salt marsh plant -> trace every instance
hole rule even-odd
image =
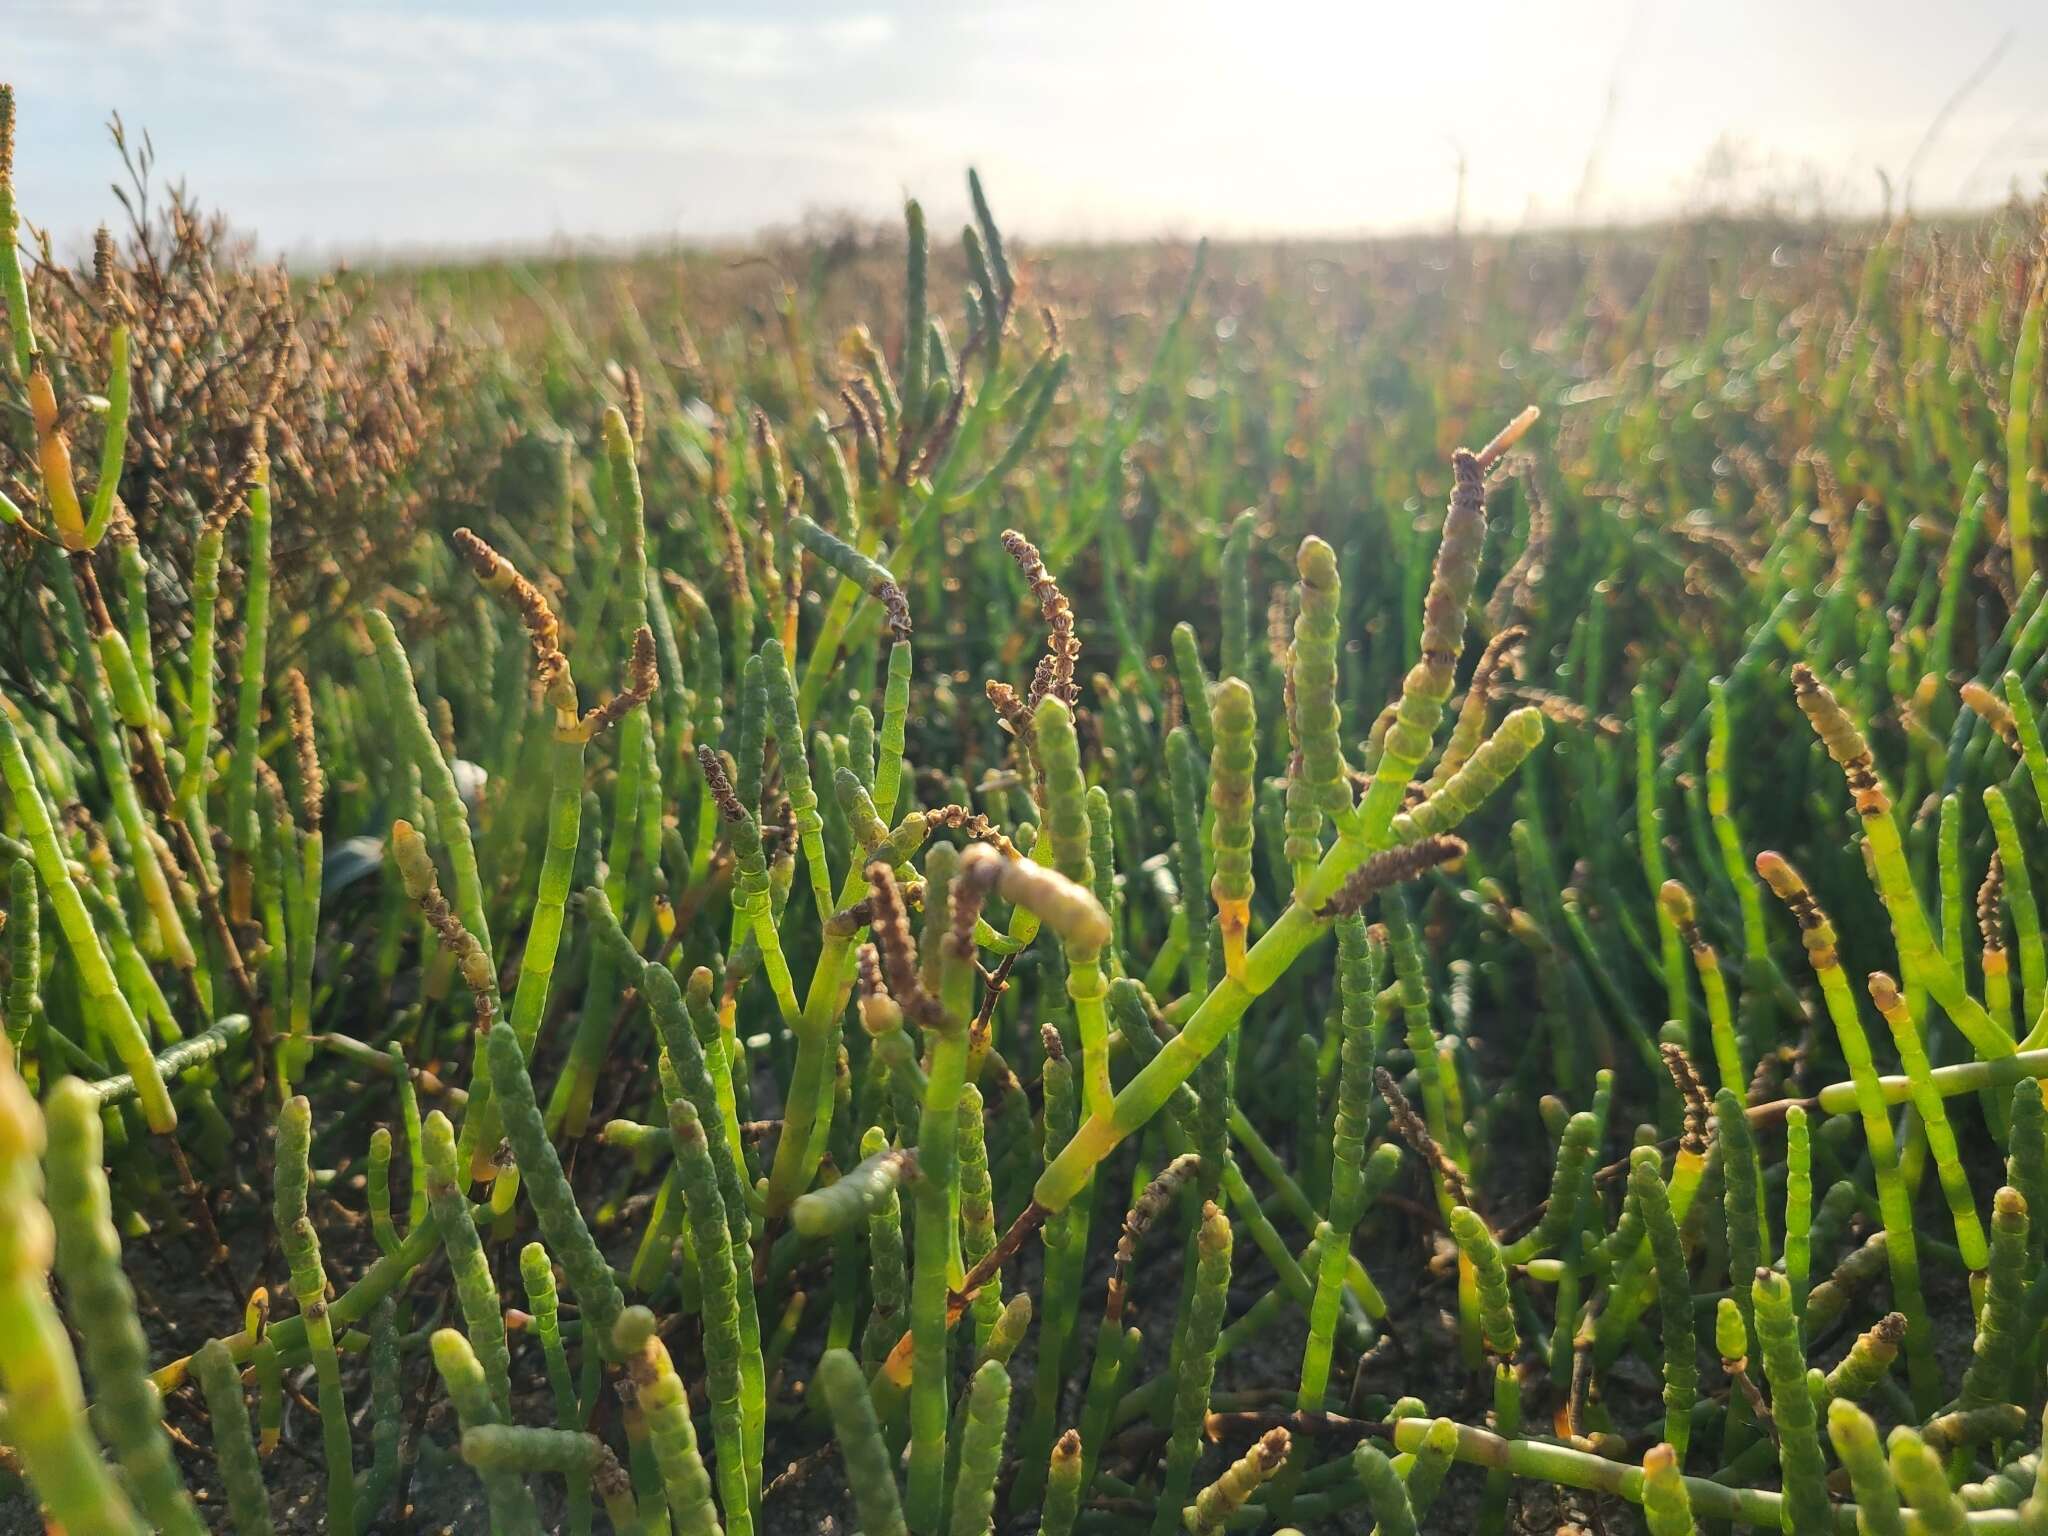
[[[11,1498],[65,1531],[412,1530],[938,1533],[1523,1528],[1526,1485],[1549,1484],[1571,1520],[1897,1532],[2040,1527],[2048,978],[2038,909],[2048,582],[2033,566],[2042,219],[2019,207],[1960,232],[1681,230],[1332,254],[1306,283],[1291,252],[1029,256],[1006,243],[977,178],[956,252],[934,248],[921,207],[857,275],[677,297],[646,266],[546,271],[540,335],[503,270],[416,275],[419,290],[508,322],[466,410],[426,410],[423,375],[328,397],[381,470],[322,475],[300,368],[327,369],[346,329],[221,322],[205,352],[234,385],[193,386],[109,241],[91,281],[20,239],[0,100],[0,286],[6,317],[0,546],[23,643],[0,670],[0,859],[8,864],[0,1094],[0,1435]],[[288,531],[341,519],[376,558],[308,578]],[[411,463],[422,494],[382,521],[365,511]],[[427,467],[494,463],[456,496]]]

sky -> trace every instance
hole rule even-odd
[[[117,210],[108,114],[152,136],[161,167],[278,252],[371,258],[434,250],[733,239],[825,212],[890,217],[915,193],[940,229],[964,213],[964,168],[978,166],[1005,227],[1030,238],[1303,236],[1445,228],[1461,200],[1467,228],[1644,219],[1761,194],[1836,213],[1875,212],[1886,192],[1922,210],[1993,203],[2048,176],[2048,11],[2038,0],[1549,0],[1320,4],[1283,0],[1021,0],[1005,5],[888,0],[747,4],[636,0],[6,0],[0,69],[19,95],[17,189],[23,213],[69,248]]]

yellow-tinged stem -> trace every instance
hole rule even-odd
[[[1881,897],[1890,916],[1905,977],[1924,986],[1981,1057],[1994,1058],[2014,1054],[2015,1043],[1968,992],[1960,976],[1943,955],[1929,927],[1914,887],[1896,824],[1888,808],[1865,810],[1862,818]]]
[[[87,548],[85,515],[76,491],[69,450],[63,434],[54,391],[47,371],[39,365],[28,376],[28,394],[37,447],[38,467],[60,541],[68,551]]]
[[[1245,980],[1250,907],[1248,900],[1218,899],[1217,906],[1226,976],[1241,983]],[[1306,882],[1297,879],[1297,889],[1303,888]]]

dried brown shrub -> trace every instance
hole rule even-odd
[[[103,428],[88,401],[106,392],[110,331],[124,320],[131,332],[133,401],[119,493],[151,567],[154,622],[168,629],[184,624],[193,541],[202,519],[240,497],[254,419],[267,415],[274,507],[273,566],[278,612],[318,621],[350,597],[373,597],[410,553],[421,528],[459,520],[473,487],[485,483],[504,436],[467,416],[477,354],[448,328],[381,291],[372,309],[367,284],[340,270],[306,282],[260,260],[254,246],[178,184],[161,185],[148,139],[132,140],[116,117],[110,129],[125,172],[122,230],[103,242],[104,281],[97,280],[90,252],[72,266],[57,258],[47,232],[25,227],[35,328],[64,409],[82,482],[96,472]],[[9,369],[0,383],[0,489],[31,506],[37,482],[21,411],[20,386]],[[18,635],[33,618],[23,603],[36,584],[0,579],[0,635]],[[32,552],[30,539],[0,531],[0,573],[18,573]],[[240,546],[230,535],[231,566]]]

